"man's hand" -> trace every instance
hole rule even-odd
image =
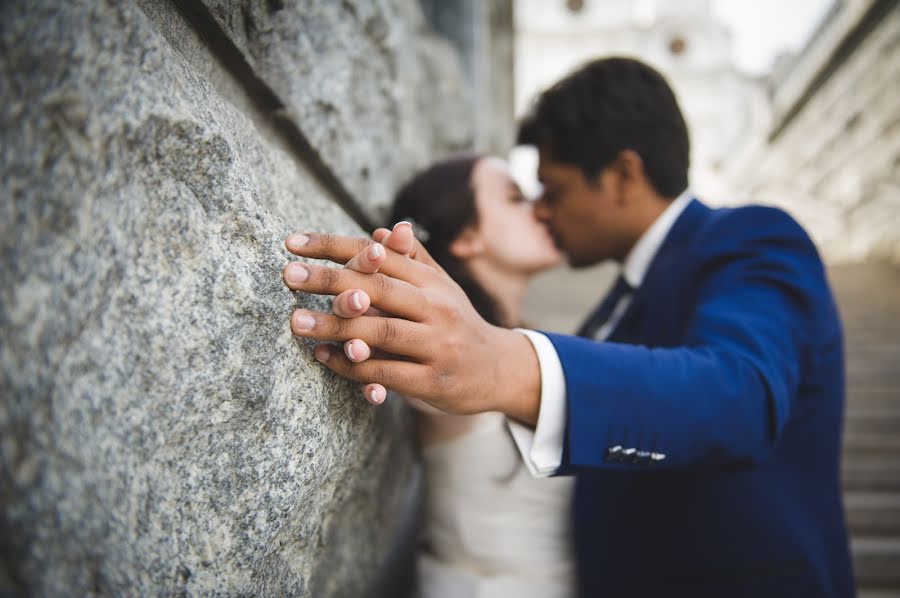
[[[396,226],[393,231],[379,230],[374,236],[383,242],[322,234],[292,235],[286,242],[287,249],[296,255],[348,264],[348,268],[338,269],[295,262],[284,268],[284,280],[291,289],[316,294],[335,295],[334,315],[297,309],[291,316],[291,327],[295,335],[327,341],[348,342],[343,352],[328,344],[316,346],[315,357],[336,373],[368,385],[367,391],[379,385],[422,400],[445,412],[462,414],[496,410],[527,423],[536,423],[540,398],[540,376],[537,358],[528,339],[519,333],[490,325],[480,317],[460,287],[440,267],[417,241],[402,241],[407,232]],[[381,315],[366,315],[371,306],[380,310]],[[378,351],[369,357],[369,348]]]

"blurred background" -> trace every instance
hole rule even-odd
[[[698,197],[715,206],[750,202],[777,205],[794,215],[811,233],[826,261],[845,324],[847,341],[848,399],[844,441],[843,480],[857,576],[862,596],[900,596],[900,144],[900,13],[897,2],[820,0],[602,0],[515,0],[515,112],[521,117],[536,94],[582,62],[601,54],[635,55],[659,68],[671,81],[690,127],[692,146],[691,186]],[[608,264],[577,272],[563,267],[536,279],[528,298],[526,314],[530,325],[571,333],[614,277],[617,268]],[[536,158],[526,152],[515,152],[512,159],[524,187],[529,188]]]

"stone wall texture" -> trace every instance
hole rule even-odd
[[[900,265],[900,102],[896,101],[900,74],[900,3],[888,0],[855,0],[844,3],[783,81],[773,90],[776,103],[772,130],[762,142],[750,146],[730,167],[732,176],[745,199],[781,205],[794,213],[813,235],[827,259],[833,263],[884,260]]]
[[[370,2],[209,0],[205,2],[8,0],[0,4],[0,277],[0,494],[2,498],[0,594],[45,596],[164,595],[361,596],[368,590],[402,522],[414,472],[408,414],[399,403],[375,410],[360,399],[356,387],[329,374],[311,358],[310,345],[291,337],[287,318],[295,305],[326,309],[328,302],[290,293],[279,276],[289,257],[282,245],[287,233],[307,229],[362,235],[398,183],[420,165],[470,144],[460,71],[452,50],[425,28],[416,0],[382,0]]]

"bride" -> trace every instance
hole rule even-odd
[[[419,595],[424,598],[473,597],[565,597],[574,595],[574,568],[569,539],[570,478],[534,479],[523,464],[501,413],[458,416],[445,414],[412,399],[418,408],[419,434],[425,468],[426,498],[423,547],[418,561]],[[412,179],[397,193],[390,221],[414,221],[417,235],[433,258],[455,279],[487,322],[507,327],[520,326],[523,295],[532,276],[557,264],[562,258],[545,228],[534,217],[531,206],[513,180],[504,161],[496,157],[464,156],[435,164]]]

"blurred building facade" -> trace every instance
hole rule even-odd
[[[722,175],[722,166],[729,152],[760,122],[761,87],[755,79],[741,73],[735,65],[732,55],[732,39],[728,30],[712,13],[710,0],[689,0],[678,2],[619,0],[553,0],[517,0],[515,8],[516,38],[516,111],[520,116],[539,92],[581,64],[598,56],[623,55],[636,57],[654,66],[667,77],[674,88],[690,128],[692,147],[691,181],[695,192],[713,204],[725,202],[730,189]]]
[[[770,76],[768,94],[769,113],[762,128],[751,133],[729,156],[724,168],[738,200],[779,204],[794,214],[811,232],[827,260],[833,263],[884,260],[900,265],[900,103],[897,99],[900,79],[900,4],[891,0],[848,0],[836,3],[803,52],[782,62]]]

